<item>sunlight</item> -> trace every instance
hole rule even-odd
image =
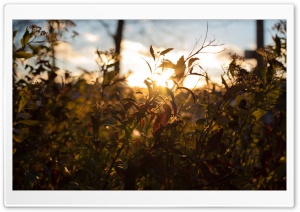
[[[170,69],[165,69],[164,72],[160,73],[154,73],[152,76],[152,80],[154,80],[155,81],[157,85],[164,86],[171,87],[175,84],[170,79],[170,77],[173,75],[174,71]]]
[[[122,53],[122,69],[125,73],[130,70],[132,73],[127,79],[129,86],[147,88],[143,81],[148,77],[154,80],[158,85],[171,87],[175,84],[169,79],[175,72],[171,69],[165,69],[162,74],[160,68],[156,70],[154,68],[154,62],[152,56],[148,52],[148,48],[141,43],[125,40],[122,43],[123,50]],[[223,47],[207,47],[204,54],[199,54],[194,57],[200,57],[196,64],[200,65],[203,70],[199,70],[199,68],[195,68],[194,72],[198,73],[207,71],[209,76],[212,77],[218,76],[223,73],[221,66],[224,64],[228,64],[231,60],[226,52],[215,54],[216,52],[221,51]],[[192,75],[186,77],[183,82],[183,86],[188,88],[201,87],[206,84],[205,78],[202,76]],[[186,51],[178,51],[174,50],[168,54],[167,58],[175,64],[182,55],[186,58],[190,53]],[[144,60],[146,60],[150,65],[154,73],[151,73],[147,64]],[[154,47],[155,51],[159,51],[164,50],[164,48]],[[220,82],[219,78],[216,83]]]
[[[183,82],[183,86],[188,88],[191,89],[195,87],[203,87],[206,83],[205,78],[201,76],[194,75],[190,75],[185,78]]]

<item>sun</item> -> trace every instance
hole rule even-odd
[[[153,74],[151,78],[157,85],[162,86],[172,87],[174,84],[172,80],[170,78],[174,73],[174,71],[169,69],[166,69],[162,72],[157,72]]]

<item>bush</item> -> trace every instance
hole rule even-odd
[[[154,60],[153,64],[146,61],[151,72],[159,74],[165,70],[174,71],[171,79],[173,83],[172,87],[158,85],[154,79],[148,78],[143,81],[148,89],[132,89],[126,83],[126,77],[121,77],[115,67],[119,57],[111,50],[106,52],[96,51],[100,68],[97,79],[90,85],[85,79],[92,74],[87,72],[78,78],[73,78],[70,72],[65,72],[59,84],[55,59],[54,45],[58,45],[59,34],[52,27],[47,34],[34,24],[28,27],[21,40],[22,48],[14,51],[14,67],[29,58],[35,58],[35,64],[23,66],[30,72],[22,79],[16,79],[17,71],[14,69],[13,101],[13,188],[17,190],[31,189],[96,190],[227,190],[282,190],[286,189],[286,71],[285,61],[286,55],[285,22],[280,22],[275,26],[280,34],[274,37],[275,45],[257,51],[264,58],[264,65],[249,71],[243,70],[239,64],[243,59],[236,55],[231,55],[232,61],[221,77],[222,85],[217,86],[209,78],[208,74],[201,70],[198,54],[208,46],[218,45],[216,41],[204,42],[199,49],[186,58],[180,57],[176,64],[167,59],[172,47],[158,53],[150,46],[150,53]],[[189,89],[181,85],[186,75],[197,75],[205,78],[208,85],[204,88]],[[34,40],[43,35],[47,40],[42,44]]]

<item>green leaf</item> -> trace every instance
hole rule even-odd
[[[23,58],[27,59],[32,57],[35,55],[27,52],[15,52],[14,54],[13,52],[13,57],[16,58]]]
[[[28,27],[27,27],[25,32],[23,36],[20,41],[22,45],[23,48],[28,42],[33,35],[32,33],[29,33]]]
[[[169,52],[175,48],[169,48],[167,49],[166,49],[161,52],[160,51],[160,55],[164,55],[168,53]]]
[[[27,100],[23,95],[20,100],[18,109],[18,113],[20,113],[26,104]]]
[[[154,61],[155,61],[155,56],[154,51],[152,47],[152,44],[150,47],[150,52],[152,56]]]
[[[254,117],[255,115],[256,120],[258,120],[267,113],[267,111],[259,108],[257,110],[253,112]]]
[[[147,64],[152,75],[152,69],[149,63],[143,58],[142,58]]]
[[[27,125],[31,126],[35,126],[39,124],[40,122],[36,120],[21,120],[16,123],[18,123]]]

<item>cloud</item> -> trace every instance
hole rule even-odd
[[[151,55],[149,52],[149,48],[141,43],[128,40],[122,40],[122,47],[123,49],[121,54],[122,58],[121,67],[121,74],[125,74],[131,71],[132,73],[128,78],[128,83],[132,86],[138,86],[145,87],[144,80],[149,77],[153,77],[145,60],[150,64],[153,72],[155,71],[155,65],[157,66],[160,64],[155,64]],[[77,49],[71,44],[63,42],[56,46],[55,49],[57,58],[60,63],[58,64],[60,68],[69,70],[74,72],[79,67],[89,71],[94,71],[99,69],[95,61],[97,57],[95,53],[96,49],[93,45],[88,45],[80,49]],[[195,62],[202,66],[202,70],[195,68],[194,71],[200,73],[207,72],[210,77],[218,82],[220,81],[220,76],[223,72],[222,66],[226,69],[231,61],[230,57],[227,53],[233,52],[243,56],[244,50],[234,45],[226,45],[226,51],[219,53],[224,47],[208,47],[202,50],[204,52],[193,56],[201,59]],[[176,64],[177,61],[183,54],[186,59],[190,53],[190,52],[174,49],[167,54],[166,58]],[[190,78],[186,80],[185,85],[189,87],[190,83],[194,86],[197,82],[196,77]],[[164,50],[164,48],[154,47],[155,52]],[[203,80],[199,83],[203,85]]]
[[[86,33],[83,34],[84,39],[89,42],[92,43],[99,42],[100,40],[100,36],[95,34],[86,32]]]
[[[95,51],[97,50],[94,47],[90,46],[85,47],[80,49],[75,49],[70,43],[62,42],[60,44],[55,47],[55,52],[57,59],[57,61],[62,69],[67,69],[71,71],[75,71],[79,67],[86,69],[91,71],[97,69],[97,65],[95,61],[96,57]]]

